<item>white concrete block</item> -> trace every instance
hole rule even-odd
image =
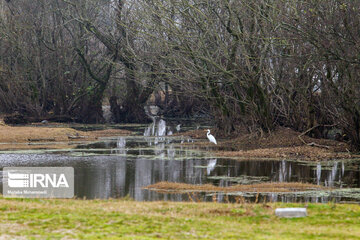
[[[306,217],[307,215],[307,209],[305,208],[277,208],[275,211],[275,215],[279,217],[287,218],[291,218]]]

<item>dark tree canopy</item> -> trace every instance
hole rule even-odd
[[[360,149],[360,31],[359,1],[343,0],[308,1],[266,0],[253,1],[241,0],[149,0],[129,1],[81,0],[77,1],[57,0],[28,1],[24,0],[7,0],[0,3],[0,63],[0,109],[2,113],[18,113],[35,118],[62,116],[82,122],[103,122],[102,105],[111,105],[115,122],[139,122],[148,121],[143,107],[151,103],[158,105],[162,115],[176,117],[203,116],[213,120],[216,126],[228,134],[243,130],[256,132],[271,131],[277,126],[285,126],[300,131],[314,128],[309,134],[323,138],[329,125],[342,130],[343,137],[350,140],[355,148]]]

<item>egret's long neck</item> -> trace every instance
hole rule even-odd
[[[207,131],[207,137],[210,133],[210,130]]]

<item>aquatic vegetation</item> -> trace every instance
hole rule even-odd
[[[235,192],[252,192],[256,193],[267,192],[276,192],[274,193],[283,192],[290,192],[322,190],[329,189],[318,185],[304,183],[296,183],[292,182],[282,183],[278,182],[274,183],[264,183],[258,184],[240,185],[240,184],[227,187],[222,187],[216,186],[209,184],[196,185],[192,184],[179,183],[173,182],[159,182],[145,187],[143,188],[154,191],[169,192],[220,192],[224,193]]]

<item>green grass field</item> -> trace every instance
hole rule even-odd
[[[10,199],[0,198],[0,239],[59,239],[63,238],[68,239],[360,239],[360,206],[355,204],[307,204],[309,217],[294,219],[281,219],[273,215],[276,207],[304,207],[304,204],[284,204],[280,203],[262,204],[235,204],[201,203],[155,202],[139,202],[128,200],[72,200]]]

